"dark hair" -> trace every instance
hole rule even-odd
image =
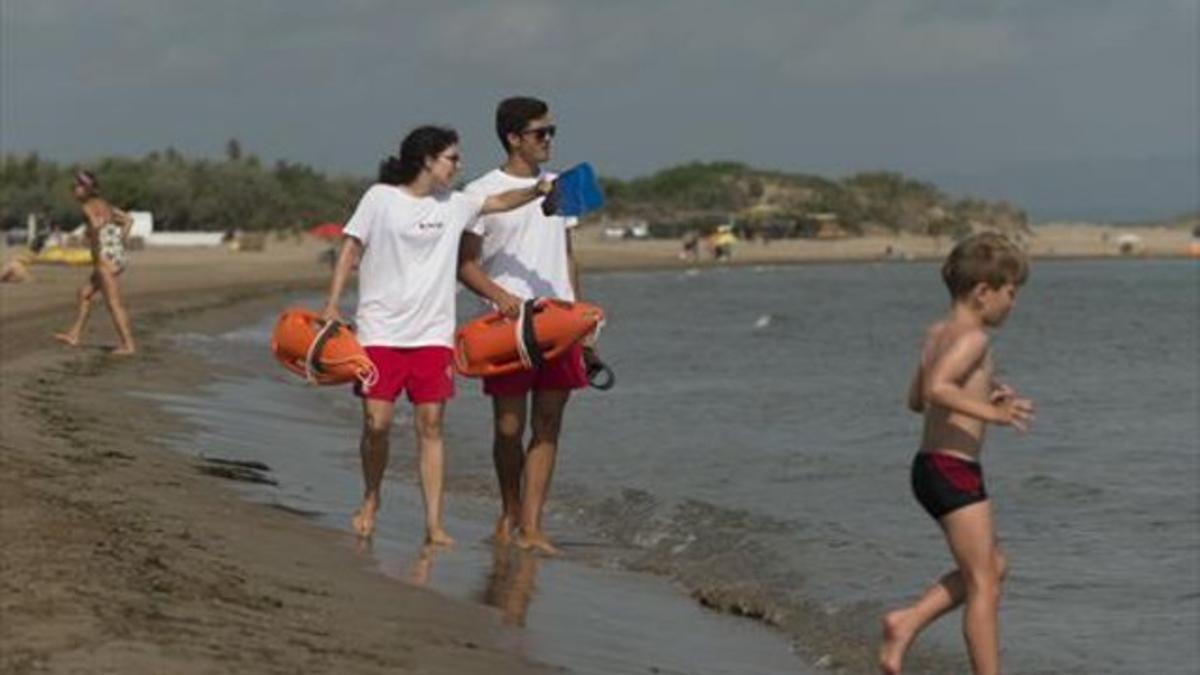
[[[1008,283],[1022,285],[1028,278],[1029,268],[1026,256],[1013,242],[1003,235],[995,232],[983,232],[969,237],[958,243],[950,253],[941,270],[942,277],[953,298],[962,298],[981,282],[994,289]]]
[[[408,185],[419,175],[425,164],[426,159],[435,158],[447,148],[458,143],[458,134],[452,128],[427,125],[418,127],[407,134],[401,143],[399,149],[399,156],[389,156],[380,164],[378,182],[393,185]]]
[[[98,194],[100,187],[98,179],[92,171],[81,169],[74,172],[74,185],[86,188],[90,194]]]
[[[511,97],[503,100],[497,105],[495,120],[496,132],[503,147],[507,153],[509,146],[507,136],[511,133],[519,133],[526,130],[531,121],[547,115],[549,111],[548,105],[542,100],[530,97]]]

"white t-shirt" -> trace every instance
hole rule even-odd
[[[548,297],[574,301],[575,297],[571,283],[567,245],[567,230],[576,226],[578,220],[574,217],[544,216],[541,210],[541,200],[537,199],[514,210],[480,216],[470,231],[483,237],[481,265],[487,275],[507,291],[521,298]],[[464,190],[482,199],[504,191],[531,187],[541,180],[553,180],[554,174],[544,172],[537,178],[516,177],[496,168],[471,183]]]
[[[414,197],[400,187],[377,183],[366,191],[343,232],[357,238],[364,247],[359,269],[359,296],[356,318],[359,342],[365,346],[418,347],[423,346],[452,346],[455,326],[455,303],[458,251],[461,234],[477,217],[485,199],[460,192],[445,192],[424,197]]]

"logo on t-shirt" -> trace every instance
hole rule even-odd
[[[439,230],[443,228],[444,224],[438,220],[434,222],[419,222],[417,225],[418,230],[422,231],[435,230]]]

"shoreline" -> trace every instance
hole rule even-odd
[[[872,263],[941,262],[955,243],[951,239],[909,235],[875,235],[829,240],[786,239],[768,243],[740,241],[734,245],[731,261],[715,262],[710,255],[702,254],[699,260],[680,259],[680,241],[658,239],[628,240],[605,240],[599,228],[591,227],[578,233],[575,239],[575,249],[583,271],[680,269],[754,265],[788,265]],[[1176,227],[1148,227],[1132,228],[1066,224],[1037,226],[1026,242],[1031,259],[1061,261],[1175,259],[1195,258],[1189,229]],[[1136,242],[1123,253],[1122,244],[1126,235],[1136,236]]]
[[[680,258],[680,241],[671,239],[640,239],[616,240],[604,238],[602,223],[584,226],[575,231],[574,248],[583,273],[638,270],[661,270],[752,265],[777,265],[927,262],[941,262],[953,247],[953,239],[905,234],[875,234],[831,240],[797,239],[774,240],[768,244],[740,240],[734,245],[732,259],[718,262],[705,253],[695,260]],[[123,280],[132,292],[148,298],[154,294],[141,281],[141,271],[150,267],[190,276],[189,288],[209,290],[230,286],[245,278],[261,279],[264,272],[280,284],[299,283],[319,286],[328,283],[328,267],[316,261],[330,245],[310,239],[301,241],[270,238],[264,252],[232,252],[225,248],[160,248],[135,251],[132,257],[139,272]],[[1194,239],[1186,226],[1132,226],[1066,223],[1050,223],[1034,226],[1025,243],[1032,260],[1062,261],[1176,259],[1195,259],[1200,253],[1200,241]],[[31,266],[34,282],[0,285],[0,289],[52,285],[64,292],[38,293],[39,299],[52,294],[64,306],[71,306],[70,294],[82,278],[81,268],[40,264]],[[30,292],[0,291],[0,315],[12,310],[27,311]],[[195,272],[219,265],[224,278],[216,279]],[[0,242],[0,260],[8,260],[16,250]]]
[[[99,345],[114,342],[106,311],[96,311],[86,347],[72,351],[49,339],[51,330],[70,316],[70,304],[59,298],[43,307],[15,311],[11,303],[0,303],[0,344],[19,347],[0,353],[4,386],[0,399],[5,435],[0,440],[0,509],[4,517],[0,527],[8,540],[30,542],[29,550],[6,550],[0,559],[5,591],[0,599],[0,629],[0,672],[320,672],[523,673],[568,672],[570,668],[539,664],[520,647],[525,629],[512,627],[504,611],[440,589],[410,584],[380,569],[376,556],[357,550],[347,528],[332,528],[309,514],[245,498],[238,483],[214,479],[204,442],[174,442],[195,426],[163,401],[221,378],[223,367],[177,360],[187,350],[169,339],[169,335],[225,333],[277,311],[283,296],[319,290],[327,280],[325,267],[310,276],[267,274],[254,281],[209,275],[181,301],[178,278],[164,286],[163,272],[151,268],[128,295],[141,354],[133,358],[110,356]],[[685,594],[671,602],[708,612]],[[772,633],[754,640],[782,644],[787,639]],[[70,503],[70,518],[57,517],[56,506]],[[653,580],[645,588],[670,589],[670,583]],[[33,477],[37,490],[19,489]]]
[[[198,364],[174,362],[173,349],[158,342],[164,326],[204,331],[275,305],[277,293],[311,287],[315,281],[268,273],[256,280],[223,278],[180,299],[181,288],[157,279],[145,291],[129,293],[141,353],[133,358],[114,357],[95,347],[69,351],[50,340],[48,329],[70,316],[60,303],[22,312],[3,302],[0,411],[4,434],[0,441],[0,529],[8,543],[0,557],[0,672],[176,673],[229,672],[277,673],[316,672],[544,673],[553,670],[525,660],[504,646],[504,628],[492,611],[379,575],[369,559],[353,552],[349,536],[238,497],[230,485],[199,472],[197,459],[167,448],[159,439],[183,423],[130,391],[189,387],[210,377]],[[104,311],[92,318],[110,334]]]

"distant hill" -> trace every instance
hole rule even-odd
[[[1025,197],[989,200],[954,195],[1003,195],[1003,186],[978,176],[978,185],[962,177],[937,184],[894,172],[866,172],[840,178],[758,169],[736,162],[695,162],[670,167],[644,177],[629,180],[601,179],[609,202],[599,217],[634,218],[648,222],[657,235],[674,236],[691,229],[709,230],[727,222],[745,230],[775,236],[842,236],[884,231],[953,236],[984,227],[1013,233],[1029,228]],[[296,229],[327,221],[343,221],[371,179],[358,176],[331,176],[304,165],[281,161],[266,165],[231,141],[225,159],[188,159],[169,148],[140,158],[108,157],[87,164],[99,173],[106,195],[118,205],[155,212],[156,227],[173,230],[216,229]],[[71,174],[77,166],[30,156],[7,156],[0,160],[0,228],[23,227],[28,213],[37,213],[46,222],[69,226],[79,221],[78,208],[70,197]],[[1164,168],[1162,174],[1149,170],[1136,179],[1125,174],[1076,176],[1076,194],[1089,194],[1094,209],[1107,201],[1118,203],[1135,182],[1144,196],[1161,189],[1161,214],[1142,210],[1107,208],[1108,219],[1125,221],[1167,217],[1198,208],[1176,195],[1194,194],[1200,187],[1194,185],[1188,194],[1178,177],[1185,174],[1186,163]],[[1087,217],[1086,212],[1041,210],[1039,217]],[[1042,188],[1035,175],[1029,174],[1030,190]],[[1065,191],[1059,196],[1064,209],[1072,200]]]
[[[1025,212],[1008,202],[953,198],[932,184],[892,172],[860,173],[839,179],[756,169],[737,162],[696,163],[669,167],[650,176],[626,181],[606,179],[602,182],[609,200],[605,216],[643,219],[664,234],[689,228],[704,228],[728,222],[751,229],[770,229],[782,236],[856,235],[875,230],[954,235],[982,227],[1014,232],[1028,228]]]
[[[991,199],[1011,200],[1022,205],[1034,220],[1079,220],[1109,222],[1162,220],[1179,214],[1200,210],[1200,155],[1180,155],[1125,159],[1082,159],[1069,161],[1016,164],[982,172],[929,175],[937,184],[957,193],[978,195]]]

